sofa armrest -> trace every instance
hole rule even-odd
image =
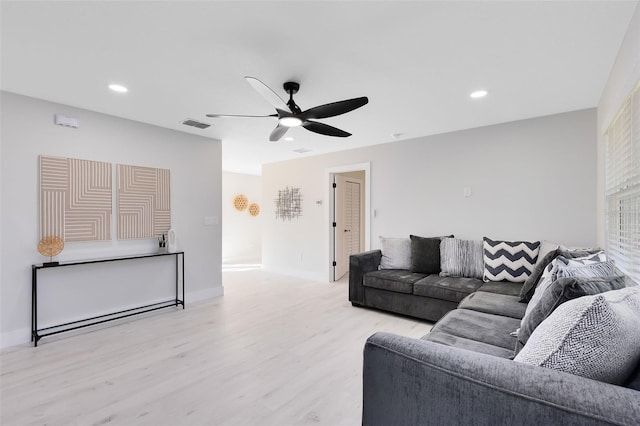
[[[349,256],[349,299],[353,304],[364,305],[364,300],[363,277],[366,273],[377,270],[380,264],[382,255],[381,250],[378,249]]]
[[[376,333],[367,340],[364,350],[363,385],[363,425],[564,425],[601,425],[605,424],[640,425],[640,392],[630,389],[600,382],[561,372],[422,340],[385,333]]]

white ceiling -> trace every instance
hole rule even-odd
[[[596,106],[638,1],[409,1],[292,1],[284,2],[262,1],[164,1],[77,1],[65,2],[1,1],[1,89],[221,140],[223,144],[223,170],[259,174],[262,163],[301,157],[292,150],[306,147],[316,154],[586,108]],[[304,109],[321,104],[366,95],[370,104],[350,113],[321,121],[353,133],[349,138],[325,137],[297,127],[289,132],[295,141],[268,142],[268,137],[276,119],[206,119],[207,113],[272,115],[273,109],[242,77],[255,76],[286,98],[281,84],[290,79],[302,84],[295,101]],[[199,130],[180,124],[187,117],[213,124],[209,129]],[[125,95],[110,92],[106,86],[114,81],[126,85],[130,91]],[[483,100],[471,100],[468,93],[482,87],[490,92]]]

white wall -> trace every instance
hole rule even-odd
[[[270,207],[262,204],[262,188],[260,176],[226,172],[222,173],[222,260],[224,264],[242,263],[261,263],[262,236],[262,220]],[[233,205],[234,196],[241,194],[247,195],[249,204],[258,203],[261,208],[260,214],[254,217],[249,214],[248,210],[238,211]]]
[[[221,274],[221,226],[203,226],[203,216],[221,216],[221,145],[219,141],[1,91],[1,134],[1,256],[0,307],[1,329],[0,344],[4,347],[30,340],[31,296],[31,265],[47,261],[36,251],[39,235],[39,183],[38,158],[40,154],[171,169],[172,224],[178,235],[178,249],[185,251],[185,274],[187,310],[191,301],[222,295]],[[170,294],[175,277],[172,257],[127,262],[119,262],[45,270],[40,273],[39,313],[42,325],[163,298]],[[114,240],[106,242],[68,244],[57,260],[76,260],[108,256],[148,253],[157,251],[156,240],[120,241]],[[54,125],[53,118],[56,113],[80,118],[80,129],[73,129]],[[114,214],[112,233],[116,231]]]
[[[605,132],[621,106],[640,79],[640,6],[639,4],[632,18],[623,43],[619,51],[598,105],[597,124],[598,148],[598,172],[597,185],[598,215],[597,219],[598,229],[598,242],[600,246],[605,247],[605,163],[606,159],[605,152]]]
[[[596,110],[590,109],[393,143],[288,161],[263,165],[263,198],[275,198],[277,191],[287,186],[300,187],[303,195],[303,217],[289,222],[276,221],[273,213],[265,215],[263,235],[263,264],[265,268],[326,281],[329,276],[328,210],[314,202],[326,196],[326,169],[343,165],[371,162],[371,191],[372,239],[372,248],[378,247],[378,236],[407,236],[411,234],[426,236],[451,234],[468,239],[480,239],[484,236],[500,239],[527,240],[547,239],[568,245],[589,246],[596,244]],[[463,187],[472,187],[472,197],[463,197]]]

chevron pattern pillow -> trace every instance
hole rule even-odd
[[[484,282],[495,281],[525,282],[527,278],[532,272],[536,263],[540,245],[540,241],[532,242],[518,241],[514,242],[506,241],[495,241],[485,237],[483,242],[484,262]]]

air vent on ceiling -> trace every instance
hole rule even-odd
[[[191,119],[186,119],[181,123],[188,126],[190,126],[195,127],[201,129],[205,129],[211,126],[210,124],[205,123],[201,122]]]
[[[303,148],[299,148],[292,151],[301,154],[313,151],[311,149]]]

